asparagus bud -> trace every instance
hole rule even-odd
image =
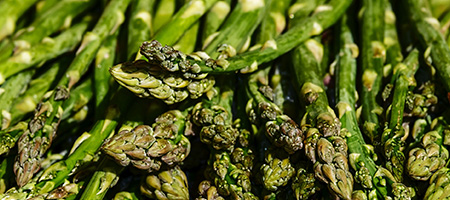
[[[288,182],[294,175],[295,174],[295,170],[293,166],[291,164],[289,158],[287,158],[281,159],[276,157],[272,153],[268,153],[266,157],[266,163],[261,166],[261,170],[263,174],[263,175],[262,179],[264,183],[264,187],[268,190],[273,191],[277,191],[278,187],[285,186]]]
[[[446,199],[450,198],[450,193],[447,192],[450,185],[449,186],[450,180],[450,169],[446,167],[444,167],[434,173],[430,180],[429,184],[430,184],[427,190],[423,199],[427,200],[442,199]]]
[[[189,193],[188,189],[187,178],[185,174],[180,167],[176,166],[176,167],[153,174],[148,175],[145,179],[144,183],[142,184],[140,189],[143,194],[148,197],[153,199],[164,200],[189,199]]]

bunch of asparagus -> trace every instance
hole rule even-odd
[[[0,4],[0,184],[0,199],[292,199],[448,199],[450,123],[450,0],[365,0],[361,1],[323,0],[89,0],[2,0]]]

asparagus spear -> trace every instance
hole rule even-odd
[[[0,13],[2,13],[1,17],[0,18],[0,40],[2,40],[6,37],[11,34],[15,31],[15,25],[18,18],[27,10],[37,2],[37,0],[30,0],[18,1],[10,0],[0,1]]]
[[[436,19],[432,17],[429,10],[424,5],[424,0],[406,0],[402,2],[403,8],[407,10],[409,14],[411,21],[414,25],[415,30],[416,30],[423,48],[426,48],[425,55],[424,54],[425,59],[431,61],[431,64],[435,67],[437,71],[441,81],[447,91],[450,91],[450,66],[449,68],[450,60],[450,51],[449,47],[446,43],[444,38],[439,31],[439,23]]]
[[[88,103],[92,96],[91,86],[91,82],[92,81],[88,80],[83,82],[83,83],[76,87],[70,95],[70,99],[62,105],[64,112],[61,113],[61,120],[66,121],[71,121],[69,117],[73,116],[84,106]],[[0,136],[1,140],[0,147],[0,155],[8,152],[14,147],[16,143],[22,135],[28,128],[28,121],[23,121],[16,124],[16,125],[4,130],[0,131]]]
[[[217,190],[217,187],[210,181],[204,180],[206,181],[203,181],[199,184],[198,189],[200,197],[196,198],[198,200],[224,200],[225,198],[220,195]]]
[[[261,21],[264,15],[265,11],[265,4],[264,0],[254,0],[252,1],[239,1],[238,3],[217,33],[206,40],[203,47],[204,51],[208,53],[210,57],[214,59],[219,58],[223,56],[227,57],[227,55],[221,54],[220,49],[221,45],[226,45],[227,50],[232,57],[235,52],[240,52],[244,46],[247,40],[237,40],[234,38],[249,38]]]
[[[361,90],[362,114],[361,113],[363,127],[362,131],[371,141],[373,145],[378,145],[376,142],[380,136],[381,131],[380,128],[380,121],[379,117],[382,113],[382,109],[377,102],[377,99],[381,88],[383,72],[383,65],[385,57],[385,48],[383,44],[384,30],[384,20],[385,9],[384,0],[378,0],[374,1],[368,0],[363,2],[362,12],[363,11],[361,31],[362,35],[361,56],[361,68],[362,74],[361,81],[363,86]]]
[[[66,72],[66,76],[63,76],[55,90],[49,99],[44,100],[36,110],[35,114],[30,122],[28,129],[20,138],[18,148],[19,152],[14,169],[16,176],[16,181],[20,187],[27,183],[39,168],[39,159],[49,148],[54,137],[60,120],[61,106],[65,99],[69,98],[69,92],[73,85],[77,83],[81,77],[87,70],[89,65],[96,53],[99,49],[102,41],[110,34],[114,33],[118,27],[124,21],[123,13],[128,5],[129,0],[123,1],[116,0],[110,2],[103,13],[97,24],[92,31],[88,33],[84,36],[83,41],[77,52],[77,55],[69,67]]]
[[[386,7],[384,17],[385,22],[384,37],[383,43],[385,47],[386,51],[386,65],[383,73],[384,73],[385,77],[388,73],[385,71],[390,70],[392,70],[395,66],[403,60],[403,57],[396,27],[396,18],[394,13],[392,10],[390,3],[386,0],[385,5]]]
[[[91,0],[64,0],[58,2],[54,5],[50,7],[46,10],[34,20],[32,24],[27,27],[23,29],[18,31],[18,33],[14,35],[12,42],[8,44],[5,48],[0,49],[0,60],[4,60],[11,56],[12,53],[16,54],[30,49],[35,48],[35,44],[40,42],[46,37],[62,29],[70,28],[72,19],[79,15],[83,12],[88,9],[94,5],[95,1]]]
[[[412,149],[409,152],[409,157],[407,161],[406,170],[408,173],[408,175],[417,180],[428,180],[435,172],[439,170],[445,166],[449,156],[448,150],[443,146],[444,134],[445,131],[448,131],[448,126],[442,117],[440,117],[433,120],[432,125],[432,130],[428,132],[423,135],[420,146]]]
[[[128,33],[127,58],[129,59],[135,56],[136,51],[139,47],[142,42],[149,39],[155,29],[152,26],[152,19],[153,7],[155,3],[155,0],[135,0],[131,6],[132,12],[128,26]],[[171,1],[161,1],[160,4],[166,3]]]
[[[312,168],[304,164],[299,164],[301,165],[297,168],[293,178],[291,187],[295,194],[297,200],[302,199],[307,199],[313,195],[319,192],[320,189],[317,183],[318,181],[315,177],[315,176],[314,172]]]
[[[42,62],[56,57],[75,48],[79,43],[84,33],[88,26],[88,20],[78,23],[77,23],[77,24],[65,31],[60,34],[54,38],[49,38],[44,40],[40,43],[35,45],[32,49],[22,51],[5,61],[0,64],[0,84],[2,84],[6,79],[15,74],[23,70],[33,67]]]
[[[216,2],[206,14],[202,34],[201,33],[202,39],[201,37],[202,44],[204,44],[207,38],[208,38],[216,32],[223,23],[228,15],[231,9],[230,6],[230,1],[232,0],[220,0]]]
[[[172,90],[185,86],[187,82],[196,80],[194,95],[191,91],[191,98],[198,98],[212,87],[212,83],[206,73],[216,73],[233,72],[248,67],[247,70],[254,69],[258,65],[270,61],[292,49],[297,45],[304,41],[312,35],[320,34],[324,28],[331,26],[346,9],[352,1],[340,1],[334,0],[325,5],[312,16],[307,18],[297,25],[275,40],[273,48],[266,48],[255,50],[237,55],[227,59],[223,59],[213,60],[203,53],[198,53],[193,56],[188,56],[169,47],[163,47],[158,41],[146,42],[141,46],[141,53],[150,61],[152,68],[147,64],[142,64],[143,61],[138,61],[134,64],[121,64],[117,65],[111,69],[111,73],[118,82],[138,95],[142,97],[154,97],[165,100],[169,104],[180,102],[187,98],[188,92],[186,90],[174,92]],[[171,87],[161,83],[172,80],[176,80],[180,83]],[[170,92],[161,96],[159,92],[151,92],[156,89]],[[163,78],[168,75],[171,79]],[[204,87],[196,87],[201,84]],[[172,97],[167,100],[168,96]]]
[[[174,46],[174,48],[179,50],[183,52],[190,53],[194,51],[195,49],[197,38],[197,34],[199,30],[200,24],[200,23],[198,20],[197,22],[193,24],[177,42]]]
[[[394,77],[396,77],[393,100],[390,111],[389,109],[390,119],[389,124],[383,132],[381,142],[383,145],[384,152],[386,159],[386,167],[394,176],[401,183],[403,174],[405,157],[403,153],[405,139],[407,135],[402,125],[403,121],[403,112],[405,108],[405,100],[410,85],[415,86],[414,74],[418,68],[418,51],[412,51],[404,61],[403,63],[396,66],[394,70]]]
[[[34,74],[34,70],[28,70],[21,73],[17,74],[13,76],[4,83],[0,88],[0,109],[1,113],[0,117],[1,123],[1,129],[4,129],[8,126],[11,119],[11,111],[10,113],[11,108],[14,103],[13,102],[25,89],[26,91],[27,86],[30,81],[33,74]]]
[[[334,112],[329,106],[321,75],[321,56],[322,47],[316,40],[310,39],[295,49],[292,54],[293,69],[296,76],[296,82],[301,90],[299,98],[303,101],[306,106],[306,112],[302,120],[303,132],[305,136],[305,151],[306,155],[314,164],[314,168],[317,178],[327,184],[330,191],[334,195],[344,199],[350,199],[353,189],[353,177],[349,170],[348,164],[347,143],[344,137],[344,132],[339,131],[341,124]]]
[[[450,194],[447,192],[449,188],[450,173],[450,169],[446,167],[444,167],[434,173],[429,182],[430,184],[423,199],[427,200],[444,199],[448,199],[450,196]]]
[[[184,199],[189,199],[189,194],[188,189],[187,178],[185,174],[179,166],[175,166],[175,167],[147,175],[144,182],[141,186],[141,192],[146,196],[152,199],[164,200],[169,199],[167,200]]]
[[[155,17],[153,19],[153,31],[154,33],[159,31],[160,28],[165,25],[172,19],[173,15],[175,12],[176,11],[175,8],[176,1],[174,0],[167,0],[163,1],[160,1],[157,6],[155,13]]]

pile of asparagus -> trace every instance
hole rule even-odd
[[[450,180],[449,152],[450,138],[450,0],[360,0],[114,0],[0,0],[0,181],[0,199],[199,199],[431,199],[450,199]]]

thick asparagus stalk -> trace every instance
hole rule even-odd
[[[409,157],[407,161],[406,170],[408,173],[408,175],[417,180],[428,180],[435,172],[439,170],[445,166],[449,156],[448,150],[443,146],[444,134],[445,131],[448,131],[449,126],[446,123],[442,117],[433,120],[432,125],[432,130],[426,133],[423,136],[419,147],[414,148],[409,151]]]
[[[65,0],[57,2],[55,5],[47,8],[48,10],[43,11],[42,15],[39,15],[35,21],[29,26],[23,29],[18,31],[19,32],[13,36],[13,41],[8,44],[5,48],[0,49],[0,60],[4,60],[9,57],[12,53],[17,54],[21,51],[30,49],[35,48],[35,44],[40,42],[46,37],[62,29],[69,28],[71,24],[72,19],[95,4],[95,0]]]
[[[303,132],[305,136],[305,151],[306,155],[314,164],[314,168],[317,178],[327,184],[329,189],[334,195],[344,199],[350,199],[353,189],[353,177],[349,170],[348,163],[347,143],[344,134],[340,129],[341,124],[334,112],[329,106],[321,75],[322,75],[320,63],[321,63],[322,48],[320,43],[312,39],[306,42],[295,49],[292,54],[293,70],[296,75],[296,82],[301,90],[299,98],[303,101],[306,106],[306,112],[302,120]]]
[[[204,44],[207,38],[208,38],[218,30],[221,25],[222,25],[229,13],[231,9],[230,6],[230,1],[232,0],[220,0],[216,2],[206,14],[203,28],[202,37],[202,44]]]
[[[2,40],[7,36],[11,34],[15,31],[15,27],[17,19],[29,8],[34,5],[37,1],[38,0],[30,0],[18,1],[10,0],[0,1],[0,13],[3,13],[0,17],[0,40]]]
[[[159,31],[160,28],[168,23],[172,18],[175,12],[176,2],[175,0],[167,0],[163,1],[160,1],[157,6],[155,13],[155,17],[153,19],[153,31],[154,33],[158,31]]]
[[[396,77],[393,100],[391,107],[389,111],[390,117],[389,124],[383,132],[381,141],[386,159],[386,167],[400,183],[403,179],[403,175],[405,157],[403,151],[407,134],[403,127],[403,114],[405,107],[405,100],[410,86],[414,86],[415,82],[414,75],[417,70],[419,65],[418,60],[418,51],[412,51],[404,61],[403,63],[397,65],[394,70],[394,77]]]
[[[131,6],[132,11],[129,24],[128,25],[128,33],[127,58],[129,59],[135,57],[136,49],[138,49],[142,41],[148,40],[153,33],[154,29],[153,30],[152,24],[153,16],[152,18],[153,8],[154,3],[155,5],[155,0],[135,0]],[[161,4],[165,4],[163,3],[167,1],[162,1]]]
[[[215,35],[210,36],[205,42],[203,47],[204,51],[208,53],[210,57],[214,59],[219,58],[223,56],[228,57],[228,55],[221,54],[220,49],[221,45],[226,45],[227,50],[232,57],[235,52],[240,52],[244,46],[247,40],[251,35],[261,21],[265,13],[265,4],[264,0],[259,0],[247,1],[239,1],[238,3],[224,23]],[[238,40],[234,39],[236,38],[241,38]],[[244,40],[240,39],[242,38],[247,38]]]
[[[28,70],[21,73],[15,75],[6,81],[0,88],[0,110],[1,114],[0,115],[1,129],[4,129],[8,127],[11,120],[11,113],[10,111],[14,102],[19,95],[26,89],[35,71],[33,70]]]
[[[82,75],[86,72],[96,53],[99,49],[102,42],[109,35],[115,32],[120,25],[124,20],[124,12],[130,1],[128,0],[122,1],[117,0],[109,2],[97,24],[92,31],[88,33],[84,36],[83,41],[77,52],[77,55],[60,81],[49,99],[44,100],[36,110],[35,114],[30,122],[29,129],[20,137],[18,146],[19,152],[14,169],[18,185],[22,186],[27,183],[39,168],[39,159],[49,148],[54,137],[60,120],[60,115],[62,110],[61,105],[69,96],[70,90],[74,84],[78,82]]]
[[[77,23],[77,24],[65,31],[60,34],[54,38],[49,38],[41,41],[41,43],[37,44],[32,48],[28,50],[24,50],[5,61],[0,63],[0,84],[2,84],[6,79],[15,74],[21,71],[35,66],[42,62],[56,57],[75,48],[79,43],[84,33],[88,26],[88,20]]]
[[[437,20],[431,16],[430,11],[424,5],[425,1],[421,0],[406,0],[402,2],[402,9],[407,9],[411,20],[418,35],[423,48],[426,48],[425,55],[425,59],[430,60],[432,65],[436,67],[437,73],[446,90],[450,92],[450,49],[441,33],[439,31],[439,24]]]
[[[152,199],[162,200],[189,199],[189,192],[188,187],[187,178],[185,174],[179,166],[175,166],[175,167],[157,172],[158,173],[153,173],[146,176],[145,180],[141,186],[141,192],[146,196]]]
[[[210,89],[212,85],[210,78],[204,79],[208,72],[215,73],[233,72],[248,67],[245,72],[256,68],[258,64],[265,63],[274,59],[290,50],[313,35],[320,34],[324,28],[328,27],[335,23],[338,17],[340,17],[352,1],[341,1],[333,0],[326,5],[322,5],[321,9],[312,16],[307,18],[276,39],[273,46],[240,54],[227,59],[223,59],[213,60],[203,53],[198,53],[193,56],[188,56],[169,47],[163,47],[158,41],[146,42],[141,46],[141,52],[149,61],[153,67],[138,61],[134,64],[121,64],[112,68],[111,73],[120,84],[128,88],[139,96],[144,97],[154,97],[165,100],[169,104],[183,101],[190,94],[192,98],[197,98]],[[182,91],[172,91],[175,89],[186,86],[186,83],[194,80],[196,83],[194,92]],[[180,83],[171,87],[161,83],[172,80],[176,80]],[[155,89],[171,92],[160,96],[160,92],[150,92]],[[163,78],[168,75],[171,79]],[[204,87],[197,87],[199,85]]]
[[[381,133],[380,124],[380,118],[379,118],[383,111],[379,105],[377,100],[379,97],[381,88],[383,73],[383,65],[385,58],[385,48],[383,43],[384,31],[385,0],[379,0],[373,1],[371,0],[363,1],[362,13],[363,11],[362,19],[361,34],[362,32],[361,59],[361,69],[362,73],[361,80],[363,86],[361,90],[362,113],[361,115],[363,127],[362,131],[371,141],[375,146]]]

